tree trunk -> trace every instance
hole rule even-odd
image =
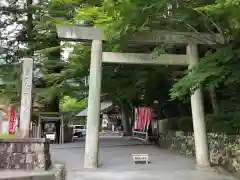
[[[33,1],[34,0],[27,0],[27,24],[26,22],[27,32],[26,30],[27,36],[28,48],[27,55],[28,57],[33,58],[34,54],[34,46],[33,48],[35,41],[34,43],[33,30],[34,26],[33,25],[33,15],[31,5],[32,7]]]
[[[127,136],[131,135],[130,121],[130,117],[131,113],[130,115],[131,110],[129,105],[127,103],[123,102],[121,104],[122,121],[123,126],[124,136]]]
[[[209,93],[211,101],[213,112],[214,114],[217,113],[218,108],[217,97],[216,92],[214,88],[209,88]]]
[[[44,106],[44,111],[47,112],[59,112],[59,101],[60,103],[59,97],[56,97],[52,99],[49,103],[45,103]]]

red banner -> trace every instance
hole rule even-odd
[[[10,113],[9,128],[9,134],[15,134],[15,133],[17,122],[16,112],[14,108],[11,106],[10,109]]]
[[[138,130],[145,131],[148,126],[149,125],[152,118],[152,109],[147,107],[140,107],[142,108],[138,108],[137,113],[138,111],[137,120],[137,127],[136,129]]]

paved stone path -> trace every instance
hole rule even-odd
[[[220,175],[214,172],[204,172],[195,170],[195,164],[193,159],[180,156],[180,155],[158,148],[152,145],[144,144],[140,141],[128,139],[116,138],[104,138],[100,140],[100,167],[96,170],[87,170],[83,168],[84,154],[84,141],[83,139],[78,142],[60,145],[51,145],[52,160],[56,162],[65,163],[68,172],[67,180],[110,180],[114,179],[119,180],[190,180],[234,180],[234,178],[223,175]],[[151,164],[138,164],[136,165],[132,163],[132,153],[148,153],[150,158]]]

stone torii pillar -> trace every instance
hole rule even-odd
[[[101,86],[101,82],[102,54],[102,41],[100,40],[93,40],[92,42],[91,55],[90,70],[89,91],[88,102],[87,123],[86,134],[85,151],[84,168],[97,168],[98,164],[99,142],[99,137],[100,115],[100,106]]]
[[[195,145],[197,168],[203,168],[210,167],[209,155],[207,138],[206,133],[206,129],[205,124],[203,99],[202,95],[201,86],[200,84],[200,87],[194,91],[191,95],[191,105],[192,113],[193,127],[194,131]],[[199,61],[197,46],[197,44],[193,43],[191,43],[187,45],[187,53],[189,60],[189,69],[193,68],[197,66]]]
[[[89,89],[88,100],[87,124],[86,134],[85,149],[84,168],[94,169],[98,167],[99,142],[99,135],[100,113],[100,106],[101,80],[102,58],[102,40],[103,40],[101,32],[95,30],[95,28],[87,27],[77,29],[81,27],[57,27],[58,35],[61,39],[69,40],[67,41],[75,40],[79,41],[84,40],[92,41],[90,69]]]

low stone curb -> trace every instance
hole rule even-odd
[[[124,136],[99,136],[99,138],[122,138]]]
[[[49,170],[45,171],[32,171],[14,170],[6,170],[0,171],[0,180],[65,180],[66,178],[66,170],[65,165],[59,164],[54,164]]]
[[[44,173],[38,174],[39,173],[33,174],[35,173],[30,173],[29,175],[21,173],[17,173],[17,176],[15,173],[17,172],[14,172],[15,175],[13,177],[12,173],[13,174],[12,170],[10,173],[10,171],[8,172],[3,172],[7,174],[4,175],[1,175],[0,178],[0,180],[55,180],[55,178],[53,174]],[[2,174],[1,172],[0,174]]]

